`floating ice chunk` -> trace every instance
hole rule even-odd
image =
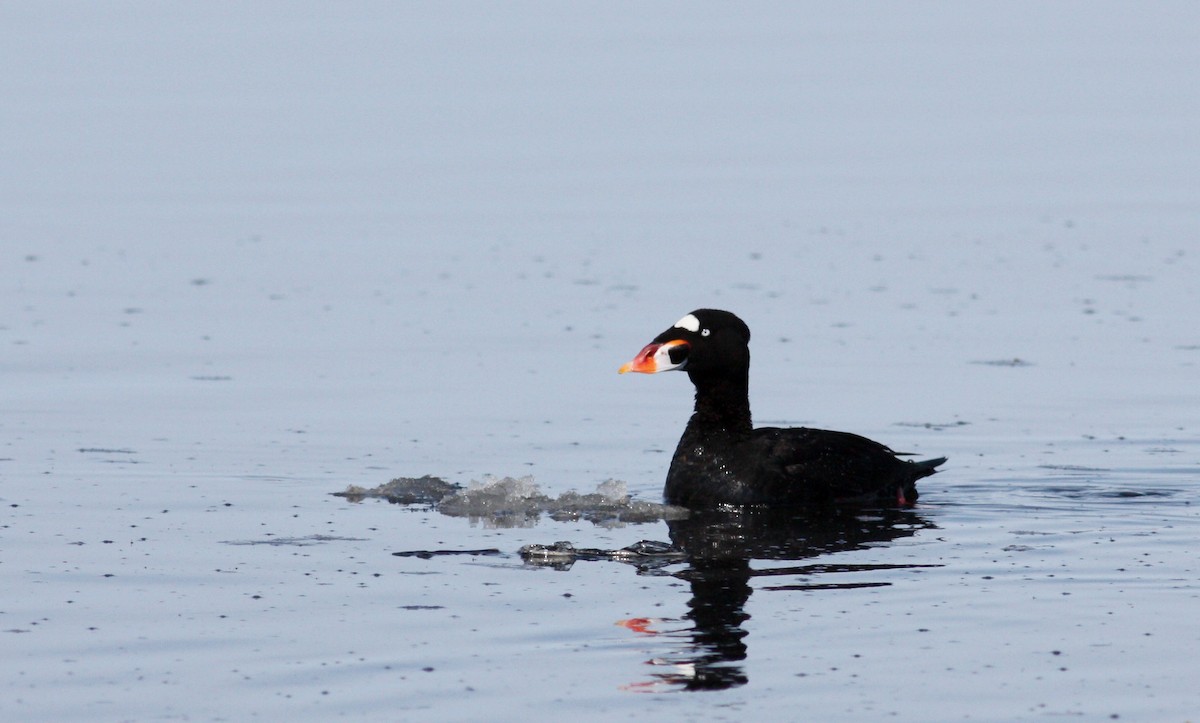
[[[597,494],[607,499],[614,501],[623,501],[628,500],[629,496],[626,483],[620,480],[610,479],[598,485],[597,490]]]
[[[439,511],[449,516],[468,517],[473,521],[483,521],[490,525],[501,527],[525,527],[534,525],[548,500],[530,476],[518,478],[509,477],[501,478],[488,477],[481,481],[472,481],[467,488],[443,500],[438,506]]]
[[[400,477],[374,488],[369,489],[353,485],[348,486],[346,491],[331,493],[336,496],[344,497],[353,502],[358,502],[366,498],[382,498],[396,504],[435,504],[451,494],[463,488],[459,485],[454,484],[437,477],[426,475],[419,478]]]
[[[477,497],[481,499],[485,497],[490,499],[520,501],[542,496],[539,488],[531,476],[516,478],[511,477],[497,478],[493,476],[486,476],[483,481],[471,481],[465,494]]]
[[[419,478],[398,478],[373,489],[352,486],[345,491],[335,494],[356,502],[368,497],[384,498],[393,503],[432,505],[445,515],[470,518],[473,523],[479,522],[493,527],[528,527],[534,525],[543,513],[560,522],[583,519],[605,527],[687,517],[686,510],[658,503],[631,500],[626,482],[618,480],[609,480],[599,484],[595,492],[583,493],[572,490],[553,498],[544,494],[531,475],[518,478],[488,476],[472,482],[465,488],[434,477],[427,476]]]

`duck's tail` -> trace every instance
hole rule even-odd
[[[915,461],[911,463],[923,469],[920,477],[931,475],[937,472],[937,467],[943,464],[947,461],[947,457],[941,457],[920,461]]]
[[[946,456],[922,461],[912,461],[908,462],[915,467],[907,480],[896,487],[895,494],[895,505],[902,508],[912,507],[920,495],[915,487],[917,480],[936,473],[939,466],[947,461]]]

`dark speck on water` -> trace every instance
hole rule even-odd
[[[257,545],[280,546],[290,546],[301,547],[331,542],[348,541],[365,541],[364,538],[349,537],[316,534],[300,537],[277,537],[259,540],[235,540],[221,541],[225,544],[234,545]]]
[[[1007,367],[1013,367],[1013,368],[1033,366],[1034,363],[1015,357],[1014,358],[993,360],[983,360],[970,362],[973,364],[986,366]]]

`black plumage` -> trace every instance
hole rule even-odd
[[[904,460],[887,446],[852,433],[806,428],[752,427],[748,393],[750,330],[742,320],[728,311],[701,309],[689,314],[660,335],[620,370],[650,373],[672,370],[686,370],[696,389],[695,408],[672,459],[664,490],[665,502],[696,508],[730,504],[762,505],[803,508],[833,504],[910,507],[917,499],[916,480],[935,473],[945,457],[917,462]]]

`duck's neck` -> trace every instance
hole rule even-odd
[[[748,368],[733,374],[725,373],[718,376],[707,376],[688,372],[696,390],[694,413],[688,425],[688,431],[701,434],[716,433],[737,438],[748,436],[752,429],[751,415],[748,394]]]

